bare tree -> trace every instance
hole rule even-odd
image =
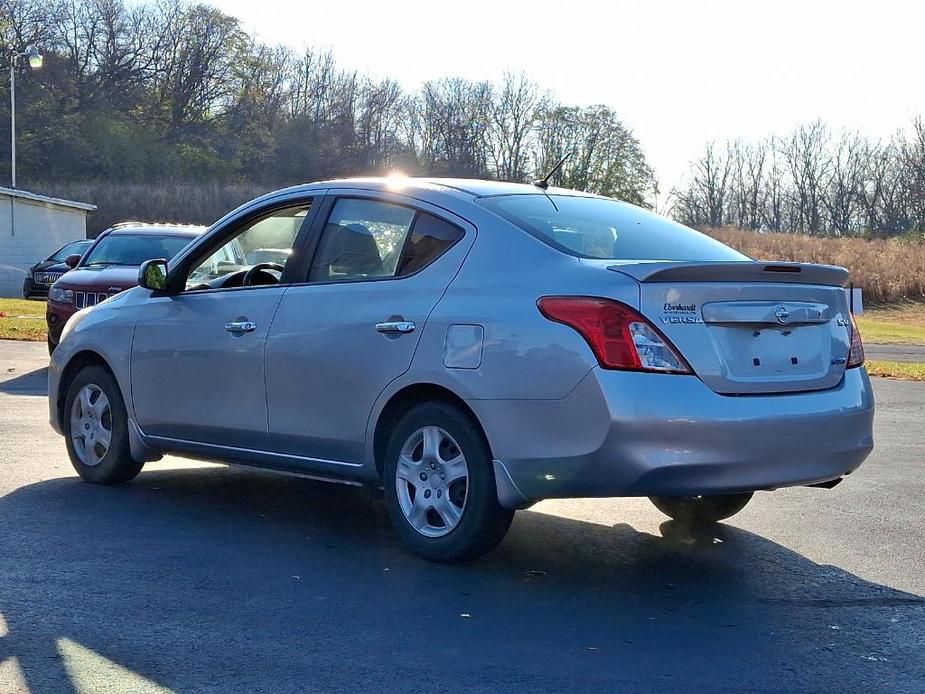
[[[773,139],[766,142],[766,146],[768,151],[769,161],[763,183],[763,202],[761,214],[762,222],[762,227],[771,231],[784,231],[789,230],[786,220],[787,216],[787,193],[786,166],[783,158]]]
[[[756,230],[761,228],[763,219],[764,197],[764,183],[765,167],[768,156],[768,146],[766,142],[750,144],[739,139],[727,146],[727,158],[731,170],[730,211],[728,218],[741,228]]]
[[[857,230],[860,221],[859,214],[864,185],[864,177],[867,172],[870,145],[855,133],[845,133],[835,142],[831,158],[831,170],[828,182],[828,189],[823,199],[832,232],[836,235],[845,235]]]
[[[483,147],[484,133],[488,123],[491,98],[491,84],[484,82],[471,82],[458,77],[425,82],[419,96],[418,116],[421,120],[421,155],[426,169],[440,175],[484,176],[487,172],[487,157]]]
[[[698,160],[693,162],[689,180],[685,189],[674,192],[675,202],[675,214],[688,224],[699,226],[720,227],[726,222],[726,210],[730,181],[730,164],[728,158],[715,153],[715,145],[711,142],[706,146],[703,156]]]
[[[607,106],[600,105],[583,108],[556,106],[544,112],[538,131],[538,140],[535,158],[537,162],[536,172],[541,175],[552,168],[561,157],[567,154],[568,158],[552,180],[559,185],[616,197],[626,201],[644,205],[646,195],[651,188],[653,179],[651,169],[646,163],[638,141]]]
[[[880,232],[889,235],[897,235],[912,227],[909,216],[907,195],[908,181],[902,161],[897,152],[897,144],[895,141],[885,145],[870,146],[864,174],[864,179],[859,196],[861,227],[865,232]]]
[[[711,143],[701,158],[691,164],[689,176],[680,189],[672,191],[672,214],[680,220],[697,225],[733,224],[744,229],[796,232],[823,235],[866,235],[895,236],[925,230],[925,122],[917,117],[908,131],[900,131],[887,145],[871,141],[854,132],[831,132],[821,121],[799,126],[787,135],[751,143],[739,139],[729,143],[721,156]]]
[[[812,234],[822,234],[826,232],[825,223],[825,205],[824,201],[827,181],[830,175],[832,163],[828,149],[830,138],[828,130],[820,120],[811,124],[799,126],[787,139],[778,141],[778,147],[788,165],[792,186],[791,198],[794,229]]]
[[[921,232],[925,231],[925,122],[920,115],[913,120],[911,133],[901,139],[898,147],[899,157],[907,180],[907,202],[911,218],[912,228]]]
[[[52,35],[52,19],[54,8],[41,0],[0,0],[0,45],[4,46],[0,52],[0,65],[8,69],[12,52],[22,52],[30,45],[43,45],[48,43]]]
[[[377,80],[340,67],[331,51],[309,49],[297,54],[284,47],[266,45],[243,32],[235,18],[196,0],[0,0],[0,38],[11,50],[22,51],[31,43],[39,44],[47,60],[46,69],[24,83],[18,102],[24,116],[20,139],[25,177],[33,171],[46,178],[94,177],[151,180],[160,178],[281,183],[320,177],[379,172],[398,166],[410,173],[487,177],[521,181],[547,169],[566,152],[572,155],[557,182],[642,203],[654,180],[638,141],[608,106],[580,108],[556,105],[541,87],[523,74],[504,74],[498,84],[449,78],[435,80],[410,93],[393,80]],[[10,54],[0,52],[0,64],[9,65]],[[0,99],[0,120],[8,101]]]
[[[357,145],[359,149],[359,159],[366,170],[379,171],[395,163],[404,151],[401,137],[400,124],[404,107],[402,90],[399,84],[393,80],[388,79],[378,82],[366,79],[361,84],[357,103],[356,126]]]
[[[540,117],[546,106],[547,97],[542,93],[537,84],[528,79],[524,74],[505,73],[500,86],[494,94],[488,112],[489,120],[485,135],[493,175],[500,180],[523,181],[527,177],[530,155],[531,139]]]
[[[233,99],[234,69],[245,52],[247,43],[236,19],[206,5],[183,6],[176,2],[167,2],[160,6],[160,20],[167,38],[153,66],[154,81],[160,111],[166,119],[174,137],[181,138],[191,127],[209,120],[222,113]]]

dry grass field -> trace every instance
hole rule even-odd
[[[866,305],[905,300],[925,301],[925,244],[898,240],[867,240],[855,238],[822,238],[796,234],[760,233],[724,227],[703,230],[708,234],[748,255],[758,259],[823,263],[842,266],[849,269],[853,283],[863,288]]]

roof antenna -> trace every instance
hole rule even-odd
[[[533,185],[544,191],[548,189],[550,178],[557,172],[572,153],[571,150],[561,158],[543,178],[533,182]]]

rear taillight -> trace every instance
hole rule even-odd
[[[570,296],[566,297],[543,297],[538,302],[538,308],[545,317],[553,321],[565,324],[580,333],[588,343],[601,366],[608,369],[688,374],[692,373],[691,369],[666,338],[640,314],[628,306],[615,300],[593,297]]]
[[[852,368],[860,366],[864,363],[865,357],[863,345],[860,333],[853,315],[851,315],[850,337],[851,336],[850,346],[846,368]]]

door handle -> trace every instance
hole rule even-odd
[[[240,334],[255,331],[257,327],[256,323],[252,321],[234,321],[234,322],[225,323],[224,330],[230,333]]]
[[[381,333],[409,333],[415,330],[415,323],[411,321],[389,321],[375,324],[376,330]]]

